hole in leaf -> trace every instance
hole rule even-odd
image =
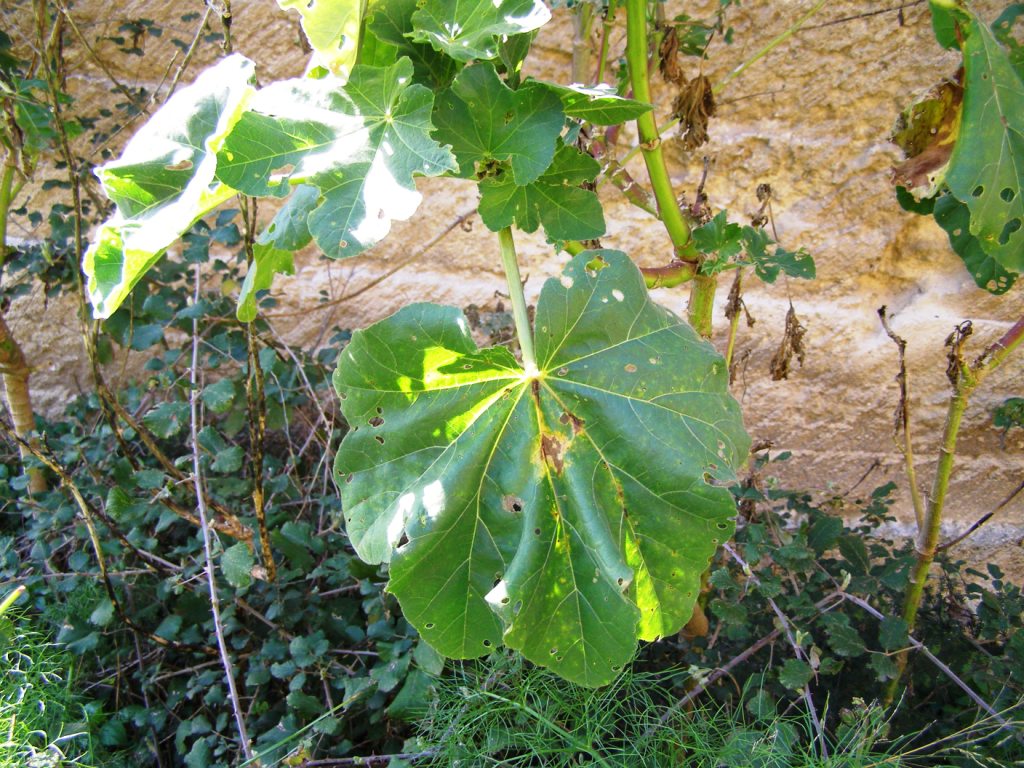
[[[539,528],[535,528],[534,531],[534,535],[538,536],[538,538],[541,534],[541,529]]]
[[[383,413],[383,409],[379,406],[375,408],[376,412],[379,415]]]
[[[507,596],[503,598],[500,601],[502,605],[507,605],[510,601],[510,600]]]
[[[424,629],[428,630],[432,630],[435,626],[434,622],[429,622],[424,625]]]
[[[629,373],[633,373],[637,371],[637,366],[631,363],[624,366],[624,370]]]
[[[972,192],[972,196],[976,198],[981,197],[984,192],[984,188],[982,185],[978,185]]]
[[[354,475],[351,473],[346,476],[345,482],[347,483],[351,483],[353,479]]]
[[[369,424],[374,427],[378,427],[384,424],[384,419],[380,416],[375,416],[369,420]]]
[[[1013,234],[1021,229],[1021,219],[1018,217],[1007,222],[998,240],[999,244],[1004,246],[1008,243],[1010,238]]]
[[[720,530],[727,530],[729,526],[725,523],[719,522],[716,527]]]
[[[558,652],[558,651],[557,647],[553,647],[550,651],[550,655],[555,656]]]
[[[489,639],[485,639],[481,642],[485,648],[488,648],[492,647],[492,643]]]
[[[378,435],[376,437],[375,435],[375,439],[379,444],[383,445],[385,442],[384,436]]]
[[[620,577],[620,578],[617,579],[617,583],[620,587],[621,586],[624,584],[624,579]]]
[[[398,542],[396,548],[400,548],[408,544],[409,540],[408,536],[403,533]]]
[[[521,609],[523,604],[521,600],[515,603],[512,609],[514,615],[519,613]]]
[[[339,394],[339,398],[342,400],[346,400],[347,398],[347,394],[343,392],[340,392]]]
[[[1000,196],[1003,201],[1008,203],[1013,201],[1016,196],[1016,192],[1014,189],[1007,187],[1000,191]]]
[[[502,499],[502,508],[507,512],[520,513],[523,509],[523,503],[520,498],[512,495],[505,495]]]
[[[271,170],[271,174],[275,174],[290,175],[294,170],[294,164],[288,163],[283,166]]]

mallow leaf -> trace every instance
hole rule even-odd
[[[586,86],[580,84],[564,85],[541,81],[535,81],[553,91],[560,97],[566,115],[584,120],[595,125],[615,125],[632,120],[652,109],[653,105],[620,96],[611,85],[605,84]]]
[[[333,379],[350,429],[336,455],[335,475],[342,494],[348,536],[360,557],[371,563],[390,562],[389,587],[424,640],[446,656],[468,658],[485,654],[502,642],[572,681],[591,686],[609,682],[635,652],[637,638],[651,640],[675,633],[691,616],[702,573],[719,542],[731,536],[735,506],[727,487],[750,448],[736,401],[729,395],[726,364],[685,322],[651,301],[639,271],[621,251],[586,251],[572,260],[560,278],[546,281],[536,309],[535,328],[538,372],[527,372],[505,347],[477,349],[463,313],[454,308],[417,303],[355,334],[342,353]]]
[[[556,143],[565,122],[560,98],[546,87],[535,83],[528,83],[514,92],[500,81],[492,64],[485,62],[465,68],[456,78],[451,88],[438,97],[434,118],[437,140],[451,145],[459,164],[461,175],[465,177],[489,175],[495,163],[510,162],[514,183],[521,186],[535,181],[549,166],[554,155]]]
[[[348,76],[356,62],[358,52],[364,0],[277,0],[280,7],[286,10],[296,10],[301,16],[303,30],[313,50],[312,63],[329,71],[344,81]]]
[[[429,87],[442,88],[449,85],[463,64],[435,50],[429,43],[414,42],[409,38],[413,33],[413,15],[417,10],[418,0],[373,0],[367,9],[367,31],[381,42],[394,47],[397,58],[408,56],[414,65],[414,80]]]
[[[411,39],[416,42],[428,43],[437,50],[458,61],[465,62],[481,59],[493,59],[497,57],[500,38],[527,32],[540,28],[550,19],[551,15],[543,0],[435,0],[424,4],[412,15],[413,29]]]
[[[970,214],[968,206],[958,200],[952,194],[944,194],[935,200],[933,214],[936,221],[947,234],[951,247],[963,261],[964,265],[978,287],[995,295],[1000,295],[1008,291],[1016,281],[1017,275],[1005,269],[992,257],[986,252],[978,238],[970,232]]]
[[[254,63],[239,55],[231,55],[201,74],[194,83],[176,92],[131,139],[120,158],[96,169],[106,194],[118,206],[113,216],[104,224],[85,255],[83,267],[96,318],[108,318],[168,246],[174,242],[200,218],[237,192],[215,179],[216,154],[226,134],[234,127],[254,89],[248,84],[254,73]]]
[[[1024,124],[1024,82],[1006,48],[1001,45],[991,30],[971,12],[964,8],[958,18],[965,73],[964,80],[963,112],[959,138],[953,151],[945,181],[954,196],[969,207],[970,215],[970,234],[977,238],[985,252],[1004,269],[1019,273],[1024,271]]]
[[[414,175],[435,176],[457,168],[449,150],[430,138],[433,95],[429,89],[411,82],[412,63],[406,57],[389,67],[355,66],[344,88],[336,78],[286,80],[272,84],[258,92],[219,152],[217,174],[221,181],[248,194],[286,196],[294,184],[314,185],[320,193],[306,220],[313,238],[325,254],[334,258],[354,256],[380,241],[390,230],[392,220],[410,218],[422,199],[413,182]]]
[[[514,225],[527,232],[533,232],[542,224],[549,240],[586,240],[600,237],[606,230],[601,204],[596,194],[591,190],[580,187],[583,183],[592,181],[600,170],[598,161],[570,146],[561,145],[556,153],[551,165],[536,181],[524,186],[515,185],[510,172],[502,170],[481,182],[479,213],[484,224],[493,231]]]

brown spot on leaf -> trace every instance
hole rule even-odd
[[[580,434],[583,430],[585,421],[568,412],[563,412],[559,418],[561,424],[566,425],[571,424],[574,436]]]
[[[559,438],[552,434],[547,433],[542,435],[541,442],[541,453],[542,457],[554,470],[558,474],[562,473],[564,466],[564,456],[565,446]]]

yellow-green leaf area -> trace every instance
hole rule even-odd
[[[199,219],[235,194],[233,189],[215,180],[216,152],[244,110],[254,90],[249,84],[254,72],[254,63],[239,55],[229,56],[199,76],[194,83],[174,94],[133,137],[119,159],[98,168],[96,172],[108,197],[117,205],[115,212],[103,225],[84,257],[83,269],[87,277],[89,296],[97,318],[109,318],[145,273],[173,243]]]
[[[359,34],[365,0],[277,0],[281,9],[297,11],[301,16],[302,28],[313,51],[312,64],[321,66],[345,81],[356,62],[359,46]]]
[[[502,37],[533,31],[542,26],[552,17],[543,0],[432,0],[420,4],[419,10],[412,14],[413,31],[410,36],[413,41],[428,43],[437,50],[458,61],[464,62],[483,59],[495,59],[498,55],[498,43]]]
[[[731,535],[735,505],[727,487],[750,447],[735,400],[728,393],[726,368],[721,357],[682,320],[650,301],[640,273],[624,253],[592,250],[575,257],[560,278],[547,281],[537,305],[535,331],[539,373],[530,377],[506,348],[478,349],[460,310],[418,303],[358,333],[341,355],[334,381],[350,430],[336,455],[335,470],[342,497],[348,534],[359,556],[371,562],[390,562],[390,585],[406,616],[433,648],[450,657],[483,656],[502,642],[575,682],[594,686],[609,682],[634,653],[638,638],[653,639],[676,632],[690,617],[703,571],[719,542]]]

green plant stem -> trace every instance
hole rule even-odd
[[[930,569],[938,548],[945,502],[953,469],[957,440],[963,416],[971,395],[987,376],[999,366],[1024,341],[1024,317],[1021,317],[996,343],[991,346],[971,365],[957,361],[957,373],[947,412],[939,458],[924,518],[915,546],[916,556],[903,606],[902,615],[909,632],[913,632],[917,615],[927,582]],[[897,656],[898,673],[890,682],[886,698],[889,703],[895,698],[901,676],[907,662],[907,650]],[[951,361],[959,356],[959,351],[955,346],[951,353]],[[953,341],[953,346],[963,342]]]
[[[605,10],[602,22],[602,35],[598,57],[598,67],[595,79],[596,83],[602,83],[604,79],[610,37],[614,24],[617,5],[617,0],[608,0],[608,4]]]
[[[26,589],[25,585],[20,585],[0,602],[0,616],[3,616],[18,599],[25,593]]]
[[[585,2],[577,5],[574,9],[573,17],[574,25],[574,34],[572,52],[572,82],[589,85],[590,73],[592,68],[593,50],[590,43],[590,39],[594,18],[594,6]]]
[[[657,204],[659,215],[673,244],[676,257],[691,261],[695,260],[696,254],[690,235],[690,226],[677,203],[661,147],[661,140],[653,112],[647,112],[636,119],[641,148]],[[642,102],[651,102],[648,68],[647,0],[627,0],[627,58],[634,98]]]
[[[533,340],[521,277],[511,228],[507,227],[499,231],[499,238],[502,261],[506,276],[516,329],[522,355],[524,368],[528,376],[535,376],[538,372]]]
[[[774,38],[752,56],[744,61],[730,72],[712,88],[712,94],[717,95],[732,80],[740,75],[748,68],[795,34],[800,29],[827,4],[828,0],[820,0],[811,8],[792,25],[779,35]]]
[[[743,269],[739,268],[736,273],[729,303],[731,310],[727,310],[730,322],[729,333],[725,358],[726,368],[731,372],[739,326],[740,315],[742,311],[742,285]]]
[[[705,338],[710,338],[712,331],[714,302],[717,285],[717,277],[697,274],[693,279],[688,307],[688,319],[690,324],[698,334]]]

